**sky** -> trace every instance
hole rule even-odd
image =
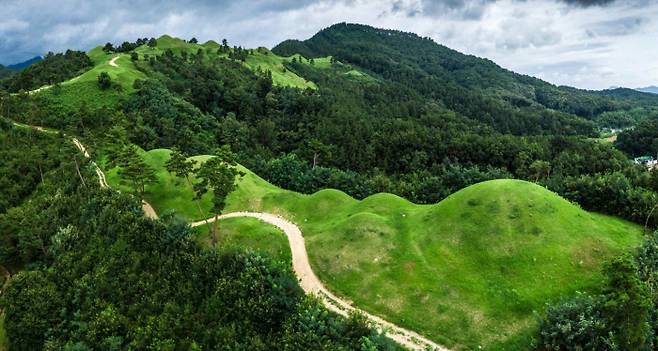
[[[228,39],[231,45],[272,47],[286,39],[306,39],[323,28],[339,22],[363,23],[378,27],[407,31],[430,37],[437,42],[462,52],[490,59],[505,68],[540,78],[555,84],[591,89],[605,89],[613,86],[640,87],[658,84],[658,0],[277,0],[209,0],[195,1],[129,0],[100,1],[56,0],[0,0],[0,64],[16,63],[49,51],[60,52],[69,49],[87,50],[105,42],[133,41],[139,37],[157,37],[165,33],[187,39],[195,37],[202,41]]]

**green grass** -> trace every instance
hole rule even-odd
[[[220,221],[218,229],[218,240],[217,247],[226,248],[242,248],[246,247],[265,254],[278,261],[284,262],[291,266],[292,262],[291,254],[287,238],[284,233],[275,227],[266,225],[254,218],[232,218]],[[211,235],[207,225],[196,227],[198,241],[206,245],[211,245]]]
[[[278,86],[286,86],[295,87],[303,89],[307,88],[316,89],[316,85],[312,82],[308,81],[292,72],[284,68],[284,62],[292,60],[292,57],[284,58],[277,55],[264,48],[252,49],[253,54],[248,56],[245,65],[253,70],[270,70],[272,73],[273,83]],[[229,55],[225,54],[218,54],[217,50],[220,46],[216,41],[209,41],[203,44],[193,44],[180,39],[165,35],[157,39],[158,45],[155,47],[141,46],[135,50],[139,54],[141,60],[147,55],[153,56],[162,54],[165,50],[170,49],[176,54],[186,51],[190,53],[195,53],[200,49],[204,49],[209,58],[225,57]],[[323,59],[316,59],[316,64],[325,65],[329,65],[329,58]],[[295,55],[294,58],[299,59],[299,55]]]
[[[83,104],[92,109],[116,106],[121,99],[134,91],[133,84],[136,79],[146,79],[146,75],[137,69],[128,54],[108,54],[102,51],[100,46],[89,51],[88,55],[96,66],[79,76],[65,82],[61,83],[59,87],[52,87],[39,93],[53,108],[68,112],[77,111]],[[97,83],[98,77],[101,72],[108,72],[114,85],[112,89],[102,90]],[[116,56],[120,57],[115,61],[118,67],[111,66],[109,62]]]
[[[542,313],[546,304],[579,291],[594,291],[602,284],[601,266],[611,257],[638,245],[641,240],[641,230],[638,226],[619,219],[585,211],[538,185],[518,180],[496,180],[473,185],[454,194],[436,205],[416,205],[392,194],[378,194],[358,201],[337,190],[324,190],[312,195],[304,195],[277,188],[243,168],[246,173],[237,190],[229,196],[226,212],[242,210],[261,211],[283,215],[298,224],[304,234],[312,266],[322,280],[330,289],[368,311],[423,334],[454,349],[467,349],[526,350],[537,324],[535,313]],[[145,159],[158,170],[159,184],[147,187],[146,198],[159,212],[173,210],[187,220],[200,218],[188,185],[172,178],[162,167],[170,152],[166,150],[153,150],[144,154]],[[110,171],[107,180],[115,187],[119,180],[115,171]],[[211,205],[207,198],[200,203],[205,213]],[[206,155],[195,158],[204,161]]]
[[[281,57],[264,48],[253,50],[253,55],[248,55],[245,64],[253,70],[259,69],[264,71],[268,70],[272,72],[272,76],[273,84],[280,86],[286,86],[295,87],[303,89],[308,88],[315,89],[318,87],[312,82],[308,81],[289,70],[285,68],[284,63],[290,61],[294,58],[299,61],[300,56],[298,55],[287,57]],[[309,63],[308,59],[303,62]]]
[[[61,83],[57,88],[51,87],[38,93],[54,108],[67,113],[76,112],[83,104],[92,109],[116,106],[121,99],[134,91],[133,86],[134,81],[138,79],[147,79],[146,75],[137,68],[130,58],[130,53],[107,53],[102,50],[102,46],[98,46],[87,53],[94,64],[93,68],[79,76]],[[281,57],[264,48],[252,49],[253,54],[248,56],[244,65],[253,70],[268,70],[272,72],[273,83],[278,86],[283,86],[317,89],[315,83],[308,81],[289,70],[285,69],[284,63],[290,61],[294,58],[299,60],[301,56]],[[194,54],[200,49],[205,49],[207,58],[212,59],[228,56],[225,54],[218,54],[219,43],[213,41],[209,41],[203,44],[194,44],[166,35],[157,39],[158,44],[155,48],[143,45],[134,50],[139,56],[140,61],[149,56],[161,55],[166,50],[172,50],[176,55],[184,51]],[[108,72],[115,86],[111,89],[101,90],[96,82],[101,72]],[[319,68],[327,68],[331,66],[330,57],[314,59],[314,65]],[[345,73],[359,78],[368,77],[364,74],[357,71]],[[118,56],[116,63],[118,67],[110,66],[109,61]],[[303,63],[310,64],[310,61],[305,59]]]

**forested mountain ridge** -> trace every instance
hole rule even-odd
[[[0,65],[0,80],[9,76],[14,73],[13,71],[2,65]]]
[[[412,33],[374,28],[366,25],[340,23],[327,28],[305,41],[287,40],[274,47],[272,51],[282,56],[298,53],[308,57],[333,56],[339,61],[353,64],[387,79],[402,83],[424,95],[437,100],[454,110],[469,117],[486,121],[481,114],[489,114],[502,121],[492,123],[502,132],[529,134],[504,124],[504,117],[497,117],[497,113],[507,114],[509,119],[519,114],[526,115],[523,121],[536,112],[533,108],[550,109],[592,120],[603,112],[628,109],[633,106],[650,104],[654,106],[658,105],[658,97],[626,89],[618,89],[610,91],[594,92],[567,87],[559,87],[536,78],[515,73],[499,66],[490,60],[464,54]],[[552,114],[552,118],[562,123],[574,123],[567,116]],[[579,125],[577,131],[584,134],[588,128]]]

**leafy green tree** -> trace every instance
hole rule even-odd
[[[591,350],[615,350],[616,348],[608,330],[607,324],[600,307],[600,299],[583,294],[569,300],[562,301],[548,307],[546,317],[540,321],[537,350],[554,350],[576,351]]]
[[[5,323],[5,327],[9,343],[9,350],[28,351],[41,349],[46,338],[45,331],[54,328],[59,325],[60,319],[58,313],[64,306],[62,297],[56,285],[46,272],[38,271],[27,271],[15,275],[12,279],[10,287],[0,297],[0,306],[4,308],[5,321],[12,321]]]
[[[244,174],[236,169],[235,155],[227,145],[217,150],[215,157],[210,158],[199,167],[196,172],[196,176],[201,182],[194,184],[194,188],[197,200],[211,190],[213,194],[212,201],[213,206],[211,210],[214,215],[214,220],[212,228],[212,245],[215,246],[217,242],[218,218],[224,209],[226,204],[226,198],[236,187],[236,181]]]
[[[188,41],[193,44],[197,44],[198,42],[198,40],[194,37],[193,37]]]
[[[157,46],[157,40],[154,38],[150,38],[147,44],[148,46],[153,48]]]
[[[112,84],[110,75],[106,72],[104,71],[99,74],[99,75],[97,79],[99,87],[104,90],[106,90],[110,88]]]
[[[135,62],[139,60],[139,56],[136,51],[135,53],[134,50],[131,54],[131,61]]]
[[[529,170],[535,182],[538,182],[539,180],[549,176],[551,170],[551,166],[549,162],[541,160],[536,160],[529,165]]]
[[[308,150],[312,153],[312,168],[315,168],[321,158],[331,158],[331,147],[323,143],[316,139],[312,139],[307,142],[307,146]]]
[[[645,349],[649,335],[649,313],[652,306],[648,288],[639,278],[637,265],[631,255],[623,255],[614,259],[606,268],[608,281],[604,295],[605,301],[603,307],[608,320],[608,324],[613,330],[616,343],[622,350],[640,350]]]

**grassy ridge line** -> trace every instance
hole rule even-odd
[[[148,78],[142,71],[138,70],[128,53],[105,53],[100,45],[87,52],[95,66],[81,75],[61,83],[56,90],[51,86],[45,86],[30,92],[37,93],[48,100],[53,108],[71,112],[76,111],[84,104],[91,108],[114,107],[120,102],[122,98],[134,91],[133,84],[135,80]],[[318,89],[314,82],[308,81],[289,70],[285,69],[284,63],[290,61],[294,58],[299,60],[300,56],[280,57],[263,48],[253,50],[253,54],[248,56],[244,65],[253,70],[268,70],[272,72],[273,85],[294,87],[302,89]],[[165,35],[158,39],[158,46],[153,48],[143,45],[134,50],[142,61],[147,57],[163,54],[167,49],[171,49],[174,53],[179,54],[184,51],[194,55],[199,49],[204,49],[208,58],[228,57],[228,54],[217,54],[218,43],[210,41],[204,44],[195,44]],[[107,72],[117,88],[102,90],[97,83],[98,75],[102,72]],[[330,67],[330,57],[315,59],[316,67]],[[110,61],[117,57],[116,66],[110,65]],[[305,63],[310,64],[306,59]]]
[[[640,244],[641,228],[619,219],[584,211],[548,190],[531,183],[514,180],[500,180],[481,183],[459,191],[436,205],[416,205],[392,194],[377,194],[358,201],[339,191],[327,189],[309,196],[280,189],[243,168],[246,174],[236,191],[229,196],[226,212],[239,211],[255,211],[279,214],[297,224],[304,233],[313,269],[331,290],[340,296],[352,298],[355,305],[392,322],[428,336],[438,342],[455,349],[483,347],[487,349],[520,350],[529,348],[530,338],[536,327],[535,312],[541,312],[547,302],[581,291],[595,291],[601,284],[600,268],[608,258]],[[160,182],[147,187],[146,199],[159,211],[175,210],[187,220],[199,219],[196,208],[191,202],[192,192],[185,183],[172,178],[163,168],[170,150],[157,149],[142,154],[145,160],[156,169]],[[120,182],[115,169],[106,174],[113,188]],[[205,210],[210,208],[209,196],[200,203]],[[203,161],[209,156],[195,156],[196,160]]]
[[[273,85],[293,87],[303,89],[309,88],[316,89],[315,83],[308,81],[291,71],[285,69],[284,63],[290,61],[294,58],[299,61],[300,55],[295,55],[288,57],[282,57],[275,54],[264,48],[252,49],[252,55],[248,55],[244,65],[254,71],[258,69],[264,70],[270,70],[272,73]],[[211,58],[228,57],[228,53],[218,54],[217,51],[220,47],[218,43],[211,41],[201,44],[190,43],[183,40],[166,35],[164,35],[157,39],[157,47],[151,47],[143,45],[135,49],[141,60],[148,56],[154,56],[163,54],[165,50],[170,49],[177,55],[184,51],[194,55],[200,49],[204,49],[206,55]],[[320,67],[329,67],[330,57],[314,60]],[[308,60],[304,61],[310,64]]]

